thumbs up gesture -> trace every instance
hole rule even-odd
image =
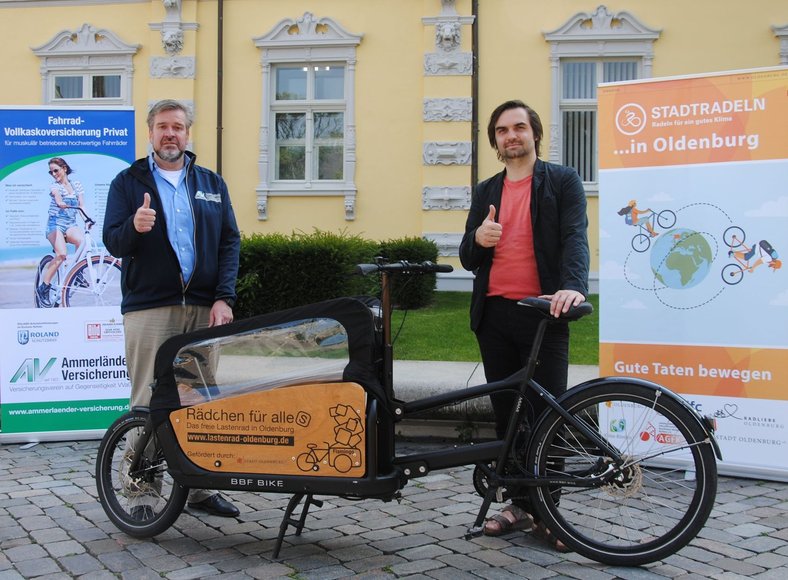
[[[135,211],[133,222],[136,231],[140,233],[146,233],[151,231],[155,222],[156,216],[156,211],[150,208],[151,199],[150,194],[146,192],[144,196],[143,204]]]
[[[496,210],[494,205],[490,205],[488,215],[477,229],[475,235],[475,241],[479,246],[487,248],[495,247],[501,238],[502,232],[502,227],[500,223],[495,222]]]

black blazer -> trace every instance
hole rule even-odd
[[[573,168],[550,163],[537,159],[535,164],[532,184],[531,213],[535,253],[541,288],[544,294],[552,294],[559,290],[574,290],[588,296],[588,277],[590,257],[587,234],[586,196],[579,176]],[[476,230],[487,216],[491,203],[496,209],[496,216],[500,215],[504,171],[478,184],[474,192],[459,252],[462,266],[475,274],[471,306],[470,321],[471,329],[475,331],[482,320],[484,304],[495,248],[482,248],[475,243]]]

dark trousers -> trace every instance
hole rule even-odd
[[[506,378],[525,366],[532,344],[538,323],[543,316],[530,307],[518,305],[517,301],[498,297],[488,297],[485,301],[482,321],[476,332],[485,373],[486,381],[491,382]],[[556,397],[565,392],[567,386],[569,339],[568,323],[550,323],[548,327],[539,353],[534,380]],[[503,438],[516,397],[514,392],[491,394],[491,402],[494,410],[497,438]],[[533,427],[536,419],[547,406],[530,389],[526,394],[525,406],[529,423]],[[527,495],[527,490],[507,490],[517,498],[512,502],[530,512],[527,500],[522,497]]]

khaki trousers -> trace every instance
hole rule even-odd
[[[123,318],[125,341],[126,364],[131,383],[131,391],[130,402],[131,406],[148,406],[151,398],[154,375],[154,362],[159,347],[169,338],[190,331],[206,328],[209,323],[210,307],[191,305],[175,305],[148,309],[126,313]],[[199,502],[211,496],[216,492],[209,490],[192,489],[189,495],[188,502]]]

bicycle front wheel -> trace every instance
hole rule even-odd
[[[119,261],[109,256],[92,256],[90,264],[85,259],[79,263],[65,276],[63,294],[63,305],[67,307],[98,306],[113,306],[121,304],[121,294],[120,279],[121,267]]]
[[[717,473],[713,445],[694,412],[659,389],[640,384],[613,381],[582,389],[561,404],[575,419],[597,433],[624,457],[624,465],[616,466],[606,453],[585,437],[561,415],[551,410],[537,428],[527,460],[535,473],[590,484],[595,478],[602,481],[592,487],[544,486],[531,489],[531,501],[545,525],[567,545],[588,558],[611,565],[636,566],[664,559],[689,543],[703,527],[714,505]]]
[[[187,499],[188,489],[175,482],[169,474],[167,461],[154,433],[145,430],[148,419],[148,413],[132,411],[120,417],[107,431],[99,446],[96,465],[96,478],[99,501],[108,517],[118,529],[131,536],[143,538],[157,535],[168,529],[176,520],[182,511]],[[138,465],[132,466],[134,451],[138,447],[143,450]]]

